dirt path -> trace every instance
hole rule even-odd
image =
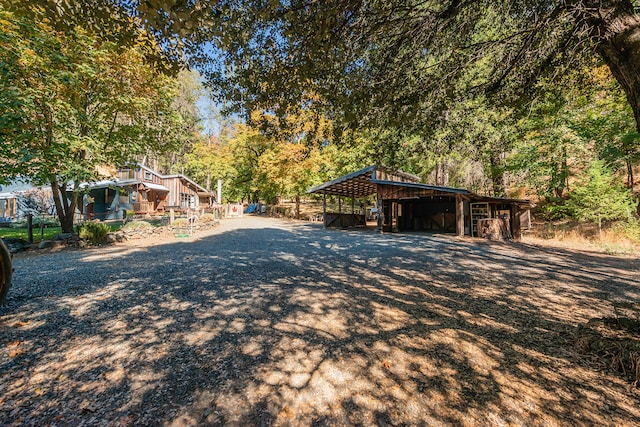
[[[327,230],[315,225],[252,217],[224,221],[219,229],[188,239],[173,239],[88,250],[17,256],[9,307],[0,308],[0,425],[426,425],[639,425],[640,394],[616,375],[595,368],[572,348],[577,325],[592,318],[615,315],[640,299],[640,262],[636,259],[424,234],[395,235]]]

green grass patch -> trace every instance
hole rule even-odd
[[[0,227],[0,238],[15,238],[22,239],[26,241],[28,240],[27,228]],[[45,227],[43,240],[50,240],[54,237],[62,232],[61,227]],[[119,230],[123,225],[119,222],[114,222],[112,223],[103,223],[108,227],[111,232]],[[34,242],[39,242],[41,239],[40,228],[33,226],[33,232]]]
[[[28,240],[28,235],[27,228],[6,228],[2,227],[4,228],[0,228],[0,238],[15,238],[22,239],[26,241]],[[61,233],[61,227],[54,227],[48,228],[48,227],[44,229],[44,240],[48,240],[53,238],[56,235]],[[39,242],[41,238],[40,228],[33,227],[33,234],[34,242]]]

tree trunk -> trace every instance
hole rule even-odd
[[[504,197],[506,194],[506,186],[504,176],[504,169],[501,163],[501,153],[496,151],[492,150],[490,156],[490,167],[493,195],[496,197]]]
[[[27,226],[28,242],[32,245],[34,240],[33,237],[33,214],[29,213],[31,214],[27,214]]]
[[[295,201],[296,219],[299,220],[300,220],[300,194],[296,194]]]
[[[570,174],[568,164],[568,158],[567,149],[565,144],[563,144],[562,149],[562,174],[564,178],[564,182],[567,192],[570,192],[569,179]],[[559,196],[562,197],[562,195]]]
[[[597,44],[598,51],[625,92],[628,101],[633,111],[637,129],[640,133],[640,16],[634,13],[633,1],[627,0],[591,0],[583,3],[578,10],[578,18],[584,21],[589,28],[591,36]]]
[[[74,217],[75,210],[77,205],[78,193],[77,189],[74,190],[71,196],[71,201],[67,198],[66,183],[60,186],[54,177],[51,181],[51,187],[56,210],[61,226],[63,233],[73,233]]]
[[[448,165],[445,161],[437,161],[435,169],[435,184],[441,186],[446,186],[449,180]]]
[[[599,236],[599,240],[602,241],[602,225],[601,216],[602,215],[598,214],[598,222]]]

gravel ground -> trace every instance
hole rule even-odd
[[[193,238],[137,242],[94,249],[17,255],[9,306],[0,309],[0,425],[257,425],[261,426],[406,425],[640,425],[640,393],[613,373],[596,368],[572,349],[577,325],[597,317],[612,316],[634,307],[640,296],[640,260],[513,243],[499,243],[442,235],[416,234],[378,234],[372,231],[325,230],[314,224],[250,217],[223,221],[219,228]]]

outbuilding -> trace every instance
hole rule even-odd
[[[527,200],[482,196],[465,189],[432,185],[421,183],[417,176],[379,165],[373,165],[309,189],[309,194],[322,194],[324,198],[323,219],[325,227],[341,227],[366,226],[367,216],[366,212],[355,212],[356,200],[376,197],[377,225],[380,232],[414,231],[426,231],[452,233],[457,235],[484,236],[492,230],[497,230],[506,236],[520,239],[523,231],[530,228],[530,213],[531,203]],[[327,212],[326,196],[338,197],[338,212]],[[351,204],[351,213],[347,213],[349,200]],[[341,209],[346,198],[346,209]]]

